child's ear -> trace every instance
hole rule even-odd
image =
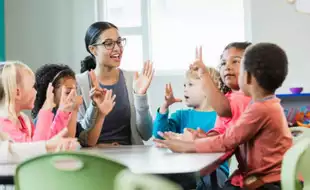
[[[16,99],[21,100],[21,91],[18,87],[16,90]]]

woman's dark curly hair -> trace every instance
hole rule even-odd
[[[220,59],[222,60],[223,54],[225,51],[231,48],[235,48],[239,50],[244,50],[252,44],[249,42],[233,42],[229,44],[224,48],[222,55],[221,53]],[[219,80],[220,89],[223,94],[225,94],[232,91],[231,90],[228,86],[226,86],[224,82],[221,78],[221,76]],[[222,64],[220,62],[219,69],[220,70]]]
[[[37,91],[34,107],[32,110],[31,114],[33,119],[35,119],[36,118],[39,111],[42,107],[45,101],[46,97],[46,93],[49,83],[52,83],[52,86],[55,88],[59,87],[61,79],[65,77],[71,77],[75,79],[75,74],[74,72],[69,66],[61,64],[45,64],[36,71],[35,76],[35,85],[34,87]]]

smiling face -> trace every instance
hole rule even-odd
[[[220,75],[222,80],[225,84],[227,86],[233,90],[239,90],[238,79],[239,75],[239,71],[241,59],[243,55],[244,51],[233,47],[224,51],[222,56],[220,68]]]
[[[96,62],[101,66],[109,67],[112,68],[119,67],[122,58],[124,41],[120,36],[120,35],[117,29],[112,27],[102,32],[101,33],[96,43],[97,44],[91,45],[88,47],[91,52],[96,58]]]

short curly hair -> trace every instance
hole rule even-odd
[[[211,78],[216,86],[219,88],[220,88],[219,79],[220,81],[220,75],[219,71],[212,67],[207,67],[207,69]],[[198,72],[199,71],[197,71],[190,69],[186,72],[186,78],[189,79],[200,79]]]
[[[273,93],[281,86],[285,79],[288,73],[288,60],[287,56],[285,52],[282,48],[275,44],[271,43],[259,43],[249,47],[245,52],[243,64],[244,64],[244,70],[251,74],[255,78],[259,85],[259,86],[263,88],[266,92]]]
[[[46,97],[46,93],[49,83],[52,83],[52,87],[57,88],[60,84],[60,80],[65,77],[71,77],[75,79],[75,74],[74,72],[69,66],[61,64],[45,64],[36,71],[35,76],[35,85],[34,87],[37,91],[34,107],[32,110],[31,114],[33,119],[36,118],[39,111],[42,107],[45,101]]]
[[[223,53],[227,50],[231,48],[235,48],[239,50],[246,50],[246,48],[250,46],[253,43],[247,42],[234,42],[230,43],[224,48],[223,52],[220,57],[221,60],[223,56]],[[220,76],[219,82],[220,90],[223,94],[225,94],[232,91],[231,90],[228,86],[226,86],[224,82],[221,78]],[[219,68],[220,70],[221,65],[220,63]]]

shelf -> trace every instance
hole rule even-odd
[[[291,94],[277,94],[275,95],[279,98],[294,97],[310,97],[310,93],[305,93],[297,94],[293,94],[289,93]]]

